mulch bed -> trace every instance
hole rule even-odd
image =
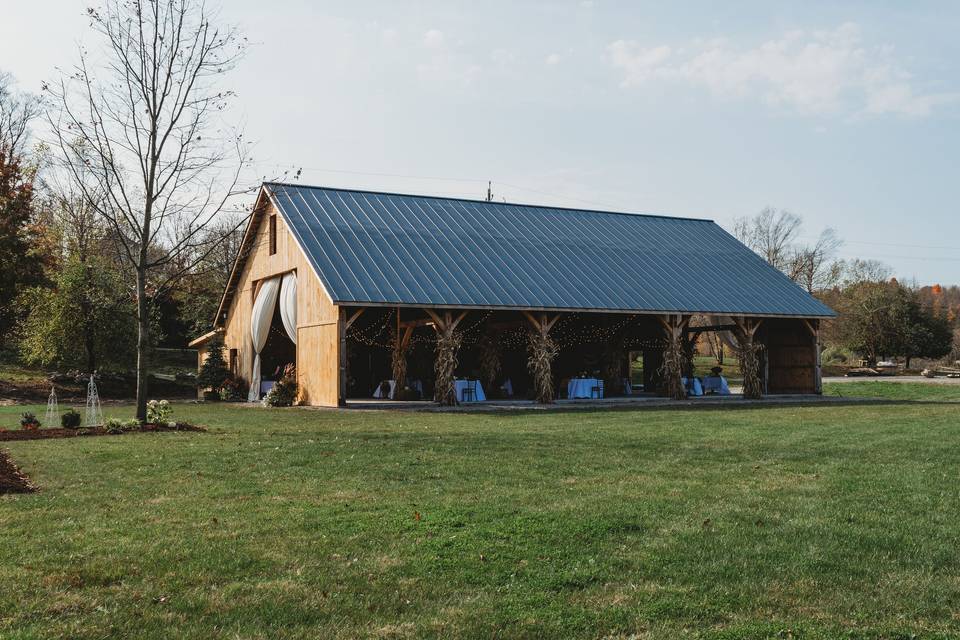
[[[34,491],[35,487],[31,484],[29,480],[12,461],[4,450],[0,450],[0,495],[8,493],[28,493]]]
[[[186,423],[178,423],[174,426],[155,424],[146,424],[134,429],[113,433],[102,427],[70,429],[60,428],[43,428],[35,430],[0,430],[0,441],[16,441],[93,436],[122,435],[126,433],[148,433],[177,431],[206,432],[204,428]]]

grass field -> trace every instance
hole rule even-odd
[[[597,638],[943,638],[960,636],[960,491],[960,405],[927,403],[893,405],[487,414],[380,413],[178,405],[176,417],[209,426],[209,434],[163,434],[3,443],[42,490],[37,494],[0,497],[0,638],[404,638],[408,637]],[[0,423],[11,427],[23,407],[0,407]],[[128,416],[130,409],[111,407],[107,414]]]
[[[870,381],[861,381],[838,383],[824,383],[824,395],[854,398],[883,398],[893,400],[924,401],[960,401],[960,384],[947,384],[908,382]]]

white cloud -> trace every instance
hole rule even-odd
[[[431,29],[426,31],[423,38],[423,42],[428,48],[437,49],[443,48],[445,44],[445,37],[442,31],[435,29]]]
[[[593,0],[581,0],[580,4],[579,2],[580,7],[587,9],[592,9],[598,4]]]
[[[560,63],[562,59],[559,53],[552,53],[546,57],[545,62],[546,64],[551,66],[556,65]]]
[[[397,29],[392,27],[388,27],[381,30],[381,37],[383,42],[387,44],[394,44],[398,41],[399,33]]]
[[[829,31],[791,31],[752,49],[739,49],[727,40],[696,41],[678,50],[666,45],[643,47],[633,41],[618,40],[607,47],[610,63],[622,72],[621,88],[629,88],[657,81],[669,81],[701,87],[720,98],[759,99],[771,106],[806,114],[838,114],[865,113],[925,116],[936,106],[960,100],[960,92],[921,94],[914,86],[911,76],[897,64],[891,47],[866,47],[856,24],[848,23]]]

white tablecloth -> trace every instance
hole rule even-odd
[[[730,391],[727,380],[721,376],[707,376],[702,379],[704,392],[713,392],[722,395],[730,395]]]
[[[407,385],[411,389],[418,392],[421,397],[423,396],[423,391],[422,382],[419,380],[410,380]],[[390,386],[390,390],[387,397],[394,400],[396,388],[396,380],[388,380]],[[374,391],[373,398],[382,398],[381,385],[378,385]]]
[[[568,382],[567,397],[571,399],[576,398],[590,398],[594,397],[592,388],[601,386],[600,380],[593,378],[573,378]],[[602,390],[599,395],[602,399],[603,394]]]
[[[395,380],[388,380],[390,388],[387,398],[393,399],[395,394],[396,382]],[[378,384],[374,392],[373,397],[379,399],[383,397],[382,392],[382,383]]]
[[[681,378],[684,385],[688,392],[688,395],[695,396],[702,396],[704,392],[703,393],[703,388],[699,379],[695,377],[692,380],[690,384],[688,384],[688,379],[685,377]]]
[[[475,383],[475,401],[485,401],[486,399],[482,386],[479,380],[455,380],[455,387],[456,397],[459,402],[463,402],[463,390],[469,385]]]

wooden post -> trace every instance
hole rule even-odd
[[[559,318],[559,313],[550,319],[545,312],[536,317],[531,313],[527,311],[522,311],[531,326],[528,336],[528,369],[534,380],[537,403],[548,404],[554,402],[554,387],[552,373],[552,362],[557,354],[557,346],[549,334],[550,331]]]
[[[347,313],[345,308],[341,306],[339,309],[338,326],[338,394],[337,402],[338,406],[346,406],[347,390],[347,357],[346,336],[347,330],[352,320],[347,317]],[[360,314],[358,312],[353,319],[354,319]]]
[[[803,319],[803,323],[807,327],[811,334],[813,342],[814,354],[814,392],[818,395],[822,395],[822,368],[820,342],[820,321],[816,319],[811,320]]]
[[[684,356],[682,342],[685,330],[690,320],[689,316],[685,317],[680,314],[671,314],[657,317],[666,332],[667,344],[663,354],[663,370],[664,384],[667,396],[675,400],[681,400],[687,398],[687,392],[682,380]]]

